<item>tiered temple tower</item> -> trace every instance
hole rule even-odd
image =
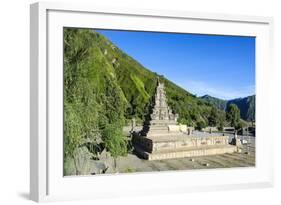
[[[151,115],[151,119],[154,120],[161,120],[176,121],[175,115],[172,112],[172,111],[167,104],[166,97],[166,95],[163,83],[158,82],[158,86],[157,87],[155,96],[154,101],[155,106],[154,104],[153,112]]]
[[[178,115],[173,113],[167,103],[165,89],[164,84],[158,81],[158,84],[154,98],[152,113],[150,115],[150,119],[149,121],[145,121],[144,124],[142,132],[142,136],[153,137],[167,135],[172,135],[169,131],[169,126],[178,124],[177,123],[177,121]]]

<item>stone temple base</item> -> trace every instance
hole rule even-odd
[[[143,158],[150,160],[155,160],[187,157],[211,155],[227,153],[231,153],[237,151],[237,147],[233,145],[228,145],[228,136],[207,136],[203,137],[195,136],[190,136],[193,129],[189,129],[185,126],[177,124],[178,115],[172,112],[167,102],[164,83],[160,83],[158,78],[158,83],[152,105],[153,107],[151,114],[144,120],[143,128],[140,132],[133,134],[133,144],[136,152]],[[235,140],[234,144],[237,144]]]
[[[192,137],[183,135],[181,136],[175,136],[171,137],[167,136],[160,136],[151,138],[140,136],[134,138],[134,147],[137,154],[141,157],[148,160],[156,160],[177,158],[192,157],[198,156],[215,155],[220,154],[237,152],[238,150],[237,146],[232,145],[228,144],[228,136],[220,136],[198,137]]]

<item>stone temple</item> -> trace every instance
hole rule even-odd
[[[192,129],[184,125],[178,125],[177,121],[178,115],[172,112],[171,108],[167,104],[165,89],[164,83],[160,83],[158,79],[158,83],[150,116],[144,121],[142,130],[134,135],[133,142],[136,153],[143,158],[149,160],[156,160],[188,157],[212,155],[237,152],[239,151],[239,147],[235,145],[230,145],[229,142],[228,136],[197,136],[192,134]]]

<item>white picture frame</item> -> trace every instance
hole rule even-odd
[[[126,196],[148,194],[177,193],[181,192],[230,189],[239,188],[264,187],[273,186],[273,132],[269,129],[272,116],[265,108],[272,106],[273,96],[271,91],[273,75],[272,69],[273,19],[269,17],[264,17],[173,11],[165,11],[118,8],[98,8],[94,5],[63,3],[45,3],[32,3],[30,13],[30,119],[31,123],[30,132],[30,198],[36,202],[45,201],[81,199],[92,199],[104,197]],[[62,27],[76,27],[155,31],[159,31],[224,35],[256,36],[256,115],[257,136],[256,149],[256,166],[251,168],[238,168],[211,170],[178,171],[112,175],[76,177],[63,177],[62,164],[63,137],[62,126],[62,80],[63,74]],[[261,136],[267,135],[266,139]]]

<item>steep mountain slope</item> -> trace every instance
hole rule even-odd
[[[102,35],[94,31],[85,31],[83,32],[91,32],[94,41],[93,45],[98,50],[94,55],[102,56],[100,58],[105,58],[107,63],[111,68],[111,74],[116,78],[118,85],[123,92],[126,99],[127,105],[125,112],[125,116],[128,120],[134,117],[141,121],[149,111],[149,103],[155,91],[157,82],[157,77],[165,83],[168,102],[172,109],[180,115],[179,121],[191,125],[196,125],[196,123],[201,122],[208,124],[208,115],[210,114],[211,106],[197,98],[190,93],[176,85],[164,77],[145,68],[140,64],[121,50]],[[102,67],[96,68],[97,69],[103,69]]]
[[[255,119],[255,95],[250,96],[242,98],[240,98],[229,100],[224,100],[207,95],[205,95],[201,97],[200,98],[209,103],[215,106],[220,109],[225,111],[228,105],[233,104],[237,105],[237,106],[240,110],[240,112],[241,118],[247,121],[250,121]]]

